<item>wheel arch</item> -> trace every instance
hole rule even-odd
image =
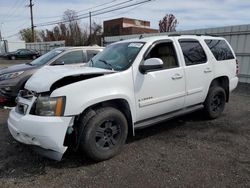
[[[220,86],[221,87],[225,90],[226,96],[226,102],[230,101],[229,100],[229,78],[226,76],[219,76],[221,77],[214,78],[211,83],[209,88],[216,86]]]
[[[129,102],[125,99],[121,98],[115,98],[117,99],[113,99],[100,102],[92,105],[85,110],[84,109],[83,113],[89,110],[90,109],[94,109],[102,107],[113,107],[119,110],[123,113],[127,120],[129,132],[132,131],[133,134],[133,119],[131,110]]]
[[[75,143],[73,143],[73,147],[74,145],[75,149],[78,149],[80,141],[81,134],[83,133],[84,129],[88,122],[92,117],[96,115],[95,111],[99,108],[104,107],[113,107],[119,110],[123,113],[127,120],[128,126],[128,131],[129,135],[134,135],[134,128],[132,112],[129,102],[125,99],[121,98],[115,98],[117,99],[108,100],[96,103],[91,105],[84,110],[78,115],[75,117],[74,124],[74,129],[77,130],[76,138]],[[71,142],[72,140],[72,138],[67,138],[67,135],[65,139],[65,145],[69,145],[67,143]]]

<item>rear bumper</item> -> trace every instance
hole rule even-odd
[[[8,127],[11,134],[16,140],[22,143],[26,144],[40,147],[44,149],[43,151],[48,151],[44,153],[45,156],[50,157],[45,153],[56,153],[61,155],[61,157],[67,148],[63,145],[67,130],[69,126],[72,126],[73,122],[73,117],[45,117],[30,115],[21,115],[16,112],[14,107],[10,112],[8,122]]]
[[[239,79],[238,77],[235,77],[231,79],[230,82],[230,87],[229,85],[230,93],[232,91],[237,87]]]

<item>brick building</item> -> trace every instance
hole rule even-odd
[[[107,36],[129,35],[135,34],[154,33],[158,33],[158,30],[150,28],[150,22],[148,21],[134,19],[126,18],[118,18],[116,19],[104,21],[104,35]]]

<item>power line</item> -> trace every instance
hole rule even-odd
[[[95,16],[108,13],[119,10],[131,7],[141,5],[155,0],[143,0],[145,1],[141,1],[127,5],[117,7],[109,10],[103,11],[104,9],[101,9],[91,12],[91,15],[92,17]],[[47,22],[35,25],[37,26],[35,27],[39,27],[53,25],[61,23],[66,23],[72,21],[80,20],[81,19],[85,19],[90,17],[90,15],[82,14],[84,15],[78,16],[78,17],[74,19],[69,21],[67,20],[59,20],[51,22]],[[4,38],[10,38],[14,36],[19,35],[19,31],[18,33],[13,34],[6,37]],[[105,9],[109,9],[111,7],[106,7]],[[128,1],[132,1],[134,0],[130,0]],[[88,12],[87,14],[89,14]],[[84,16],[85,15],[87,16]]]
[[[16,1],[15,5],[13,7],[12,11],[9,11],[7,15],[4,17],[11,18],[15,16],[20,12],[20,8],[24,7],[25,1],[26,0],[19,0],[21,1]]]
[[[118,0],[114,0],[101,4],[99,4],[95,6],[85,9],[83,9],[75,12],[78,13],[86,11],[92,10],[99,7],[106,5],[111,4],[116,1]],[[39,19],[41,20],[41,19],[56,18],[63,17],[61,15],[59,16],[55,16],[41,17],[39,18],[39,17],[35,19]],[[87,12],[86,14],[88,14]]]
[[[143,4],[139,4],[141,5],[138,5],[134,7],[133,7],[127,11],[121,12],[115,15],[103,17],[98,17],[96,18],[103,19],[104,19],[116,17],[124,14],[132,11],[142,6],[143,6]]]
[[[147,3],[153,0],[145,0],[143,1],[142,1],[134,3],[128,5],[120,6],[116,8],[111,9],[109,8],[114,7],[114,5],[109,7],[107,7],[103,9],[101,9],[91,12],[91,15],[92,17],[95,16],[108,13],[119,10],[127,8],[138,5]],[[41,23],[36,25],[37,27],[53,25],[61,23],[66,23],[72,21],[74,21],[82,19],[89,18],[88,12],[87,14],[83,14],[79,16],[74,19],[69,21],[70,20],[60,20],[49,22]],[[106,9],[110,9],[111,10],[102,11]],[[125,2],[133,1],[134,0],[129,0]],[[123,5],[125,3],[124,1]]]
[[[93,11],[91,11],[92,13],[97,12],[104,10],[109,9],[113,7],[114,7],[125,4],[129,2],[133,1],[135,0],[127,0],[122,2],[106,7],[104,7],[104,8]],[[62,23],[66,21],[62,19],[58,20],[49,22],[46,22],[38,24],[36,25],[38,26],[42,25],[43,26],[47,26],[43,24],[55,25],[54,24],[55,22],[55,24],[59,23]],[[82,14],[78,15],[78,17],[84,16],[86,15],[88,17],[90,10],[89,12]],[[53,24],[51,24],[52,22]]]

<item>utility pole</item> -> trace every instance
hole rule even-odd
[[[35,41],[35,37],[34,28],[35,27],[33,21],[33,9],[34,3],[33,5],[32,0],[28,0],[30,1],[30,4],[27,6],[30,7],[31,20],[31,24],[32,36],[32,41],[34,42]]]
[[[92,27],[91,16],[91,12],[89,12],[89,16],[90,28],[89,27],[90,31],[89,37],[90,39],[90,46],[92,43]]]
[[[2,32],[2,27],[3,23],[0,23],[0,41],[4,40],[2,38],[2,33],[1,30]]]

